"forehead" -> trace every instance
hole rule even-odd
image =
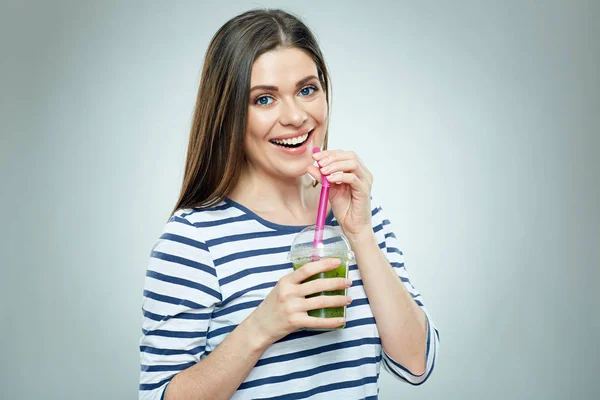
[[[296,48],[285,48],[267,52],[258,57],[253,64],[251,76],[251,86],[258,85],[267,85],[284,86],[286,83],[294,86],[296,82],[309,75],[318,75],[316,65],[312,58],[304,51]]]

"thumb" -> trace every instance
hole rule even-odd
[[[307,173],[316,180],[320,183],[322,179],[322,175],[318,167],[311,165],[307,167]]]

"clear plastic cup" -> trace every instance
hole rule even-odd
[[[315,279],[338,278],[348,278],[349,267],[354,257],[354,253],[352,252],[348,241],[342,233],[341,229],[329,226],[324,226],[323,239],[317,248],[313,248],[313,241],[315,233],[315,225],[311,225],[304,229],[295,237],[289,253],[288,258],[293,264],[294,271],[306,264],[318,260],[326,258],[336,258],[340,259],[341,263],[336,269],[314,275],[305,280],[304,282],[310,281]],[[341,307],[323,308],[307,311],[310,316],[322,318],[327,318],[346,317],[346,306]],[[330,291],[312,294],[306,297],[341,295],[347,296],[347,289]],[[343,329],[345,324],[332,329],[325,329],[305,328],[302,330],[330,330]]]

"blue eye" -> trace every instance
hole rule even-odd
[[[255,103],[262,106],[272,104],[268,101],[271,100],[272,102],[272,98],[269,96],[262,96],[257,99],[256,99]]]
[[[303,96],[308,96],[314,93],[317,89],[316,87],[312,86],[309,86],[305,87],[300,90],[300,94]]]

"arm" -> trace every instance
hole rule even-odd
[[[411,285],[405,270],[401,252],[387,220],[383,220],[381,207],[371,210],[370,194],[374,177],[355,153],[339,150],[327,150],[312,154],[313,158],[318,161],[320,169],[312,165],[307,167],[307,172],[318,179],[325,179],[341,185],[332,185],[329,198],[335,216],[351,244],[354,251],[366,294],[376,322],[383,348],[383,364],[394,376],[416,385],[423,383],[432,371],[437,350],[438,336],[415,288]],[[374,234],[382,229],[385,238],[381,248]]]
[[[404,261],[395,236],[388,220],[384,219],[381,208],[376,208],[374,216],[375,229],[350,238],[353,246],[365,289],[374,315],[382,343],[383,351],[383,365],[393,375],[414,385],[422,384],[429,376],[433,368],[439,339],[420,298],[420,294],[411,284],[404,266]],[[373,231],[383,230],[385,241],[379,245]]]
[[[326,279],[313,281],[302,284],[309,276],[338,267],[340,263],[338,259],[327,259],[318,262],[306,264],[301,268],[282,278],[268,296],[249,317],[244,320],[212,353],[200,362],[177,375],[167,387],[165,400],[180,399],[227,399],[231,397],[253,368],[264,351],[273,343],[301,327],[327,328],[331,329],[344,323],[343,318],[324,318],[308,317],[306,310],[325,307],[336,307],[347,304],[347,296],[322,296],[306,299],[306,295],[334,289],[346,288],[352,283],[342,279]],[[272,320],[284,322],[273,325]]]
[[[206,244],[194,236],[198,230],[184,219],[175,217],[167,225],[152,254],[146,277],[143,308],[144,314],[144,334],[140,342],[142,371],[140,377],[139,399],[226,399],[231,397],[248,375],[268,346],[301,327],[321,328],[333,328],[346,322],[343,318],[318,318],[308,316],[306,310],[347,305],[347,296],[321,296],[306,298],[310,294],[347,288],[351,284],[344,279],[321,279],[303,283],[310,276],[337,268],[341,262],[337,259],[327,259],[309,263],[281,278],[263,302],[206,357],[205,349],[211,315],[215,305],[222,300],[214,265]]]
[[[154,246],[146,274],[143,305],[143,336],[140,341],[141,367],[139,393],[139,399],[229,399],[254,366],[268,345],[251,320],[243,321],[209,356],[204,356],[209,323],[215,304],[221,301],[220,288],[210,253],[205,243],[198,236],[198,229],[184,218],[174,217],[167,224],[163,233]]]
[[[166,400],[176,400],[193,399],[198,400],[229,399],[248,375],[264,351],[268,348],[269,344],[261,340],[261,333],[253,324],[249,317],[229,334],[219,346],[208,356],[200,362],[176,375],[167,387],[164,398]]]

